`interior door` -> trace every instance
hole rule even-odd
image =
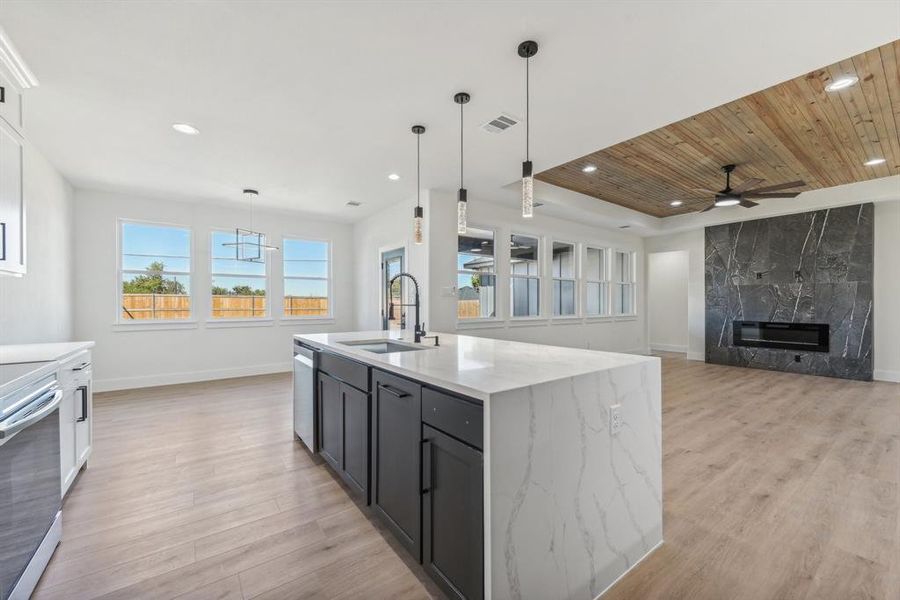
[[[399,248],[394,250],[383,252],[381,259],[381,267],[382,279],[380,300],[381,306],[382,325],[384,330],[401,330],[405,324],[405,310],[399,305],[403,303],[403,286],[400,280],[389,286],[390,279],[405,270],[405,248]],[[393,314],[388,314],[392,302],[393,304]]]

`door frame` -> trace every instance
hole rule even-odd
[[[388,324],[386,319],[387,307],[386,303],[387,291],[385,287],[386,281],[382,268],[384,263],[384,259],[386,254],[402,251],[402,266],[404,270],[408,270],[409,250],[406,241],[380,246],[378,250],[377,277],[379,281],[378,290],[378,299],[380,328],[383,330],[388,330]],[[408,296],[407,289],[408,283],[405,278],[401,280],[401,302]]]

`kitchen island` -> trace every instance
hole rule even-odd
[[[316,352],[316,417],[319,453],[360,493],[425,569],[454,598],[595,598],[662,542],[660,362],[657,358],[443,334],[437,347],[430,339],[419,345],[400,339],[394,331],[357,332],[295,335],[295,343]]]

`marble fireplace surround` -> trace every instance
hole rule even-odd
[[[873,296],[874,204],[856,205],[708,227],[705,234],[706,362],[871,381],[873,372]],[[826,353],[791,350],[733,346],[733,320],[826,323],[830,326],[830,350]]]

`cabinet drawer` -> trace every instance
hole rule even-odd
[[[12,128],[20,134],[22,134],[23,126],[22,94],[1,69],[0,71],[0,103],[0,118],[4,119]]]
[[[483,407],[476,403],[426,388],[422,395],[422,421],[479,449],[483,448]]]
[[[319,357],[318,368],[322,371],[363,391],[369,392],[369,368],[363,364],[326,352],[320,352]]]

